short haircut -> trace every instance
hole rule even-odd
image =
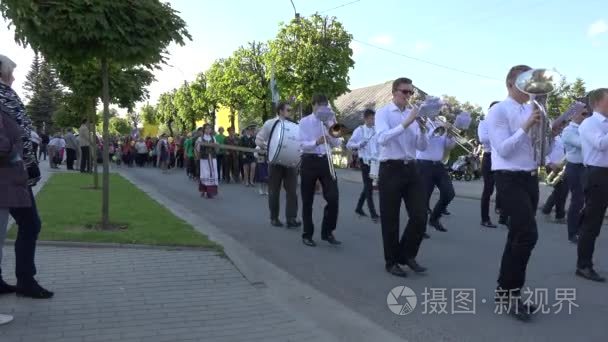
[[[407,84],[411,85],[412,84],[412,80],[408,78],[403,77],[399,78],[394,81],[393,80],[392,89],[393,92],[397,91],[398,87],[402,84]]]
[[[288,103],[286,101],[282,101],[278,103],[277,108],[277,113],[278,113],[282,111],[287,107]]]
[[[375,111],[371,109],[365,109],[364,114],[363,112],[363,117],[366,118],[370,117],[371,116],[375,115]]]
[[[312,104],[315,105],[327,105],[329,101],[328,100],[326,95],[320,94],[315,94],[312,98]]]
[[[599,88],[590,92],[588,96],[589,96],[589,104],[591,108],[589,109],[593,110],[597,105],[604,97],[604,96],[608,95],[608,88]]]
[[[506,84],[509,86],[514,84],[517,77],[522,73],[532,69],[532,68],[526,65],[516,65],[511,68],[508,73],[506,79]]]

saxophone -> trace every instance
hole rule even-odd
[[[564,178],[565,174],[566,157],[564,157],[559,163],[557,168],[549,173],[546,178],[546,184],[550,186],[554,186],[557,184]]]

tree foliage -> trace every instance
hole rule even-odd
[[[175,91],[173,98],[173,106],[175,109],[175,113],[177,118],[180,123],[186,130],[190,131],[194,130],[196,125],[196,121],[202,118],[202,115],[194,109],[193,100],[189,83],[185,82],[180,88]]]
[[[45,127],[47,131],[53,131],[53,120],[55,113],[59,108],[61,100],[63,96],[63,87],[59,81],[55,70],[45,59],[35,54],[32,64],[26,78],[24,85],[28,102],[26,106],[27,111],[34,125],[39,128]]]
[[[146,123],[154,125],[158,123],[158,120],[156,108],[148,103],[142,107],[140,111],[141,118],[143,119],[144,123]]]
[[[282,24],[276,38],[270,42],[270,50],[267,62],[270,68],[274,68],[279,91],[287,97],[295,96],[297,100],[302,103],[309,102],[315,93],[325,93],[331,101],[348,91],[349,79],[348,72],[354,65],[350,44],[353,36],[345,30],[342,24],[333,17],[324,17],[316,13],[309,18],[301,18],[292,20],[288,25]]]
[[[174,100],[176,89],[171,92],[164,93],[160,95],[156,109],[158,122],[167,125],[172,137],[174,133],[175,124],[178,124],[179,120],[177,114],[177,110],[174,105]]]
[[[215,124],[215,116],[218,105],[218,102],[216,98],[209,89],[206,73],[200,72],[197,76],[194,82],[189,85],[192,102],[192,108],[201,118],[206,120]]]
[[[238,85],[235,80],[229,77],[226,70],[229,69],[232,62],[230,58],[225,59],[220,59],[214,62],[206,73],[207,79],[209,83],[208,92],[214,98],[221,104],[229,108],[231,112],[231,125],[234,126],[234,117],[236,113],[241,111],[245,107],[245,102],[243,98],[239,96],[237,89]]]
[[[126,118],[116,117],[112,117],[109,122],[110,126],[110,133],[114,135],[123,136],[129,135],[131,133],[132,127],[130,123]]]
[[[586,90],[584,81],[578,77],[573,83],[569,83],[565,77],[563,77],[560,82],[558,89],[547,97],[547,112],[550,118],[555,119],[565,112],[576,99],[586,96]]]

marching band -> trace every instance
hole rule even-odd
[[[508,232],[498,274],[496,303],[512,308],[508,312],[521,321],[529,321],[537,306],[521,299],[528,263],[538,239],[537,215],[539,200],[539,169],[546,167],[547,183],[555,188],[542,209],[545,214],[556,208],[556,219],[565,220],[565,198],[570,193],[571,199],[567,215],[567,239],[579,247],[575,275],[601,283],[606,280],[594,270],[592,258],[596,242],[608,204],[608,89],[601,88],[590,92],[587,98],[577,100],[568,111],[550,124],[546,110],[546,97],[558,86],[554,76],[545,69],[533,69],[525,64],[510,68],[506,78],[507,97],[490,105],[487,115],[478,125],[479,153],[483,153],[481,169],[484,183],[481,199],[481,227],[496,228],[489,216],[490,199],[496,187],[496,211],[499,215],[498,223],[507,226]],[[349,150],[356,151],[360,162],[363,187],[355,208],[356,215],[367,217],[363,207],[366,202],[373,223],[380,221],[386,271],[393,276],[406,277],[405,265],[416,273],[424,273],[427,269],[416,261],[428,224],[439,231],[448,231],[439,220],[456,194],[445,164],[445,157],[458,144],[470,153],[458,132],[468,129],[471,120],[463,127],[448,122],[438,115],[442,105],[432,96],[417,104],[410,103],[415,89],[410,78],[397,78],[392,85],[392,100],[375,112],[371,107],[363,110],[361,126],[356,127],[346,145]],[[296,187],[299,171],[302,202],[303,244],[314,248],[313,204],[317,182],[321,184],[325,201],[320,238],[332,245],[342,245],[334,236],[338,220],[339,196],[337,175],[333,165],[332,149],[341,145],[345,125],[339,124],[326,96],[314,95],[312,112],[297,123],[290,119],[291,106],[285,102],[277,104],[277,117],[266,121],[256,138],[256,145],[266,152],[270,169],[269,206],[271,225],[283,227],[279,217],[279,195],[282,182],[287,193],[285,217],[289,229],[299,227]],[[402,201],[407,211],[408,221],[400,236],[400,214]],[[439,199],[431,211],[429,204],[434,187],[439,187]],[[376,184],[379,198],[379,214],[376,210],[373,195]]]

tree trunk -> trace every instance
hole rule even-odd
[[[90,165],[92,169],[93,175],[94,189],[99,189],[99,181],[97,165],[97,148],[96,139],[97,135],[96,128],[96,110],[95,101],[93,101],[92,108],[92,116],[89,120],[89,132],[93,133],[91,138],[92,138],[90,146],[89,161],[88,165]],[[93,123],[91,130],[91,123]]]
[[[174,120],[169,120],[167,123],[168,128],[170,133],[171,138],[172,137],[174,136],[173,131],[172,125],[173,121]]]
[[[230,121],[231,127],[235,128],[236,130],[235,123],[235,113],[233,109],[231,109],[230,112]],[[215,115],[214,116],[215,118]]]
[[[109,119],[110,115],[109,108],[109,76],[108,67],[109,62],[105,56],[101,61],[102,79],[102,90],[103,112],[103,167],[102,188],[103,186],[102,195],[102,229],[106,229],[109,228],[109,191],[110,186],[109,181],[110,181],[109,172],[109,145],[110,141],[109,136]]]

